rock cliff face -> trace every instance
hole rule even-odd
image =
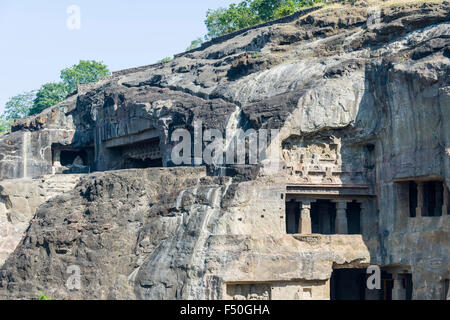
[[[280,21],[249,29],[204,44],[201,48],[178,55],[171,62],[117,72],[97,83],[82,87],[65,101],[39,115],[15,122],[12,133],[0,138],[0,188],[5,209],[0,209],[0,233],[9,228],[14,207],[6,201],[11,194],[20,199],[33,196],[31,192],[18,192],[4,187],[14,181],[35,187],[57,177],[74,177],[78,185],[59,189],[57,197],[42,195],[27,208],[14,210],[29,229],[22,228],[0,248],[7,259],[0,271],[0,298],[36,298],[39,290],[54,298],[117,299],[439,299],[447,296],[449,270],[450,102],[450,3],[446,1],[367,1],[352,6],[336,5],[301,12]],[[196,123],[224,134],[241,130],[277,129],[265,150],[280,166],[271,168],[272,160],[256,164],[176,167],[172,156],[174,131],[183,128],[194,134]],[[368,290],[361,279],[370,264],[381,267],[383,290]],[[81,289],[70,290],[68,268],[75,265],[80,271]]]
[[[12,251],[16,248],[35,213],[38,207],[48,200],[60,194],[73,189],[81,176],[73,175],[56,175],[54,176],[45,176],[40,178],[19,180],[5,180],[0,182],[0,233],[2,241],[0,244],[0,264],[2,265]]]

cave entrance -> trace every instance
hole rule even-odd
[[[413,294],[413,278],[412,274],[408,273],[406,274],[404,274],[400,275],[400,279],[402,283],[404,292],[405,300],[412,300]]]
[[[330,235],[335,234],[336,210],[336,204],[328,200],[318,200],[311,204],[311,215],[312,233],[317,234]]]
[[[60,157],[60,164],[63,166],[67,166],[71,165],[75,163],[76,164],[85,165],[87,162],[87,155],[85,151],[83,150],[79,151],[69,150],[61,150]]]
[[[382,283],[380,294],[380,300],[390,301],[391,300],[412,300],[413,294],[413,278],[411,273],[404,273],[392,274],[385,271],[382,271],[381,277]]]
[[[348,230],[348,234],[352,235],[356,235],[361,234],[361,204],[356,202],[357,201],[354,201],[347,204],[347,218]]]
[[[450,208],[449,203],[450,195],[447,187],[443,181],[435,180],[428,181],[401,181],[397,182],[398,196],[404,206],[409,205],[409,216],[413,218],[418,217],[438,217],[449,214]]]
[[[417,183],[413,181],[411,181],[408,183],[409,189],[409,205],[410,217],[416,217],[416,211],[418,204],[418,194]]]
[[[394,285],[394,281],[392,276],[393,275],[383,271],[381,275],[381,279],[382,283],[380,294],[380,300],[389,301],[393,300],[392,299],[392,293]]]
[[[335,269],[332,275],[330,284],[331,294],[331,300],[339,301],[340,300],[365,300],[366,282],[366,269]]]
[[[124,169],[137,169],[152,168],[163,167],[163,160],[160,149],[160,138],[155,138],[128,145],[121,148],[123,159],[123,165]]]
[[[286,202],[286,228],[287,234],[294,234],[301,233],[305,234],[340,235],[346,234],[353,235],[360,235],[362,231],[361,224],[361,217],[362,207],[361,202],[357,200],[335,199],[307,199],[303,200],[297,197]],[[300,222],[302,223],[301,230],[299,230]],[[302,217],[305,219],[303,222]]]
[[[52,145],[52,165],[55,167],[71,167],[75,166],[80,167],[91,167],[94,157],[94,147],[77,148],[73,148],[69,146]]]
[[[440,181],[431,181],[429,182],[425,182],[423,186],[424,200],[424,207],[423,216],[427,216],[431,217],[438,216],[442,216],[443,198],[443,183]]]
[[[299,232],[300,209],[300,203],[293,200],[291,201],[286,203],[286,226],[287,234],[298,234]]]

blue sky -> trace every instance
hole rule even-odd
[[[209,8],[216,8],[229,5],[237,0],[207,0],[197,1],[175,0],[68,0],[0,0],[0,112],[9,98],[17,94],[39,88],[44,83],[58,81],[60,70],[73,65],[82,59],[103,61],[112,71],[154,63],[160,59],[184,51],[189,45],[191,41],[207,33],[204,23],[206,12]],[[66,9],[72,5],[77,5],[81,10],[81,30],[69,30],[66,23],[69,16]]]

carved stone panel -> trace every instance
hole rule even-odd
[[[160,159],[162,156],[160,151],[159,140],[153,140],[151,141],[143,142],[136,144],[130,145],[123,148],[123,156],[126,158],[144,160],[149,159],[153,160]]]
[[[358,146],[345,147],[342,138],[331,135],[312,138],[308,137],[292,137],[284,141],[282,155],[285,166],[286,173],[290,182],[304,184],[313,184],[317,185],[322,184],[330,185],[355,184],[367,184],[368,171],[375,169],[371,166],[368,166],[368,156],[364,145]]]
[[[325,300],[329,299],[329,281],[307,281],[288,281],[282,282],[260,283],[238,284],[227,284],[227,298],[231,300]]]

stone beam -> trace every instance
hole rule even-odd
[[[112,148],[125,146],[134,144],[145,141],[154,139],[159,138],[159,132],[156,130],[149,130],[139,134],[133,135],[124,136],[112,139],[104,142],[106,148]]]

